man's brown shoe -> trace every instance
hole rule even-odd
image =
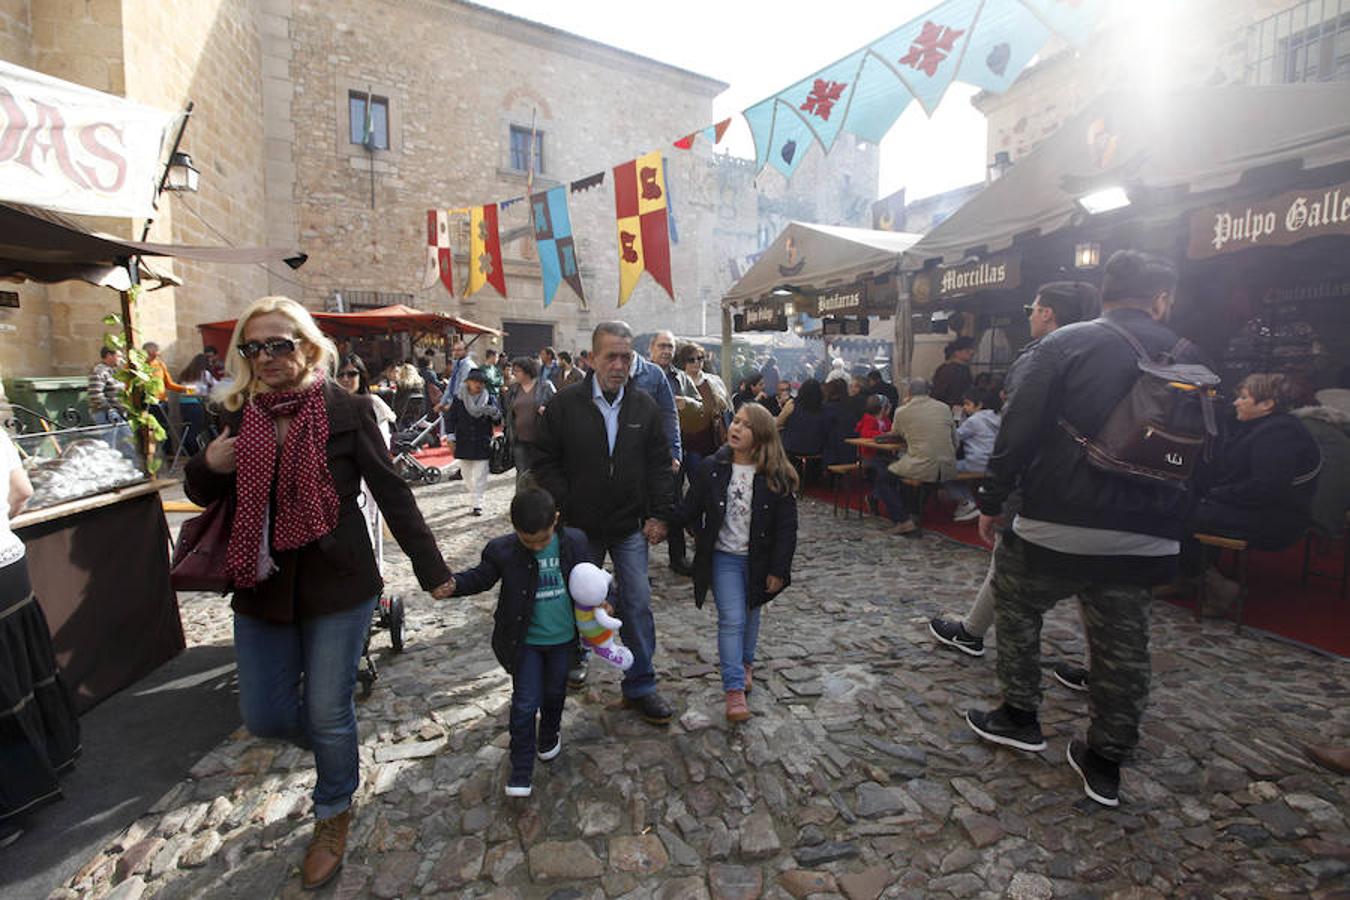
[[[302,887],[307,890],[316,889],[328,883],[341,868],[352,811],[350,807],[339,815],[326,819],[316,821],[313,835],[302,866]]]
[[[1324,768],[1342,775],[1350,775],[1350,747],[1345,746],[1315,745],[1309,745],[1305,747],[1306,754],[1315,762]]]
[[[726,719],[731,722],[740,722],[748,720],[751,716],[746,700],[744,690],[732,690],[726,692]]]

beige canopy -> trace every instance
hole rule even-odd
[[[794,221],[789,223],[759,259],[723,296],[723,306],[752,304],[770,298],[774,289],[783,288],[798,293],[815,293],[851,284],[864,277],[872,277],[895,272],[904,253],[922,237],[916,234],[824,225]]]

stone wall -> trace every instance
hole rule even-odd
[[[4,57],[52,75],[166,110],[182,109],[190,98],[197,106],[182,144],[202,172],[198,195],[164,195],[149,239],[189,244],[255,245],[267,242],[263,189],[260,52],[254,0],[120,0],[34,0],[0,7],[0,34],[30,16],[32,37],[27,57],[7,43]],[[16,326],[0,343],[0,370],[6,377],[23,374],[80,374],[92,366],[103,331],[102,316],[119,308],[117,293],[76,282],[45,287],[26,285],[21,289],[21,309],[0,311],[0,323]],[[267,274],[257,267],[154,260],[155,268],[178,274],[185,286],[144,293],[137,311],[138,338],[160,342],[173,369],[183,364],[200,348],[195,323],[227,315],[267,289]],[[103,219],[89,221],[90,227],[126,237],[140,237],[142,221]]]
[[[1191,2],[1152,7],[1152,19],[1140,18],[1141,9],[1125,3],[1113,8],[1114,14],[1080,52],[1058,42],[1047,46],[1043,62],[1027,70],[1009,90],[1002,94],[981,93],[972,102],[988,118],[987,161],[992,161],[996,152],[1007,151],[1014,163],[1105,91],[1150,86],[1191,86],[1242,83],[1246,75],[1247,29],[1254,23],[1291,6],[1296,0],[1195,0]]]

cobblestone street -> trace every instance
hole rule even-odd
[[[1305,761],[1302,742],[1350,741],[1350,680],[1344,663],[1212,622],[1197,625],[1186,612],[1159,603],[1153,625],[1154,688],[1138,759],[1123,772],[1121,808],[1112,812],[1090,802],[1064,758],[1067,741],[1086,727],[1086,696],[1063,689],[1049,677],[1049,663],[1082,656],[1076,616],[1067,603],[1052,615],[1045,633],[1047,751],[1040,755],[993,749],[977,741],[961,719],[966,709],[997,704],[993,651],[980,660],[935,647],[926,623],[935,613],[966,608],[989,557],[931,533],[918,541],[887,537],[874,519],[834,519],[828,504],[804,501],[793,586],[765,611],[750,722],[730,728],[723,718],[712,605],[695,610],[690,581],[670,574],[664,546],[652,552],[661,689],[677,708],[677,722],[658,730],[618,707],[618,673],[596,664],[586,690],[568,697],[560,758],[537,766],[533,798],[504,798],[509,683],[488,646],[496,593],[438,603],[415,589],[409,564],[392,544],[386,553],[390,589],[408,599],[407,652],[394,656],[385,632],[374,637],[381,676],[359,710],[363,777],[344,870],[318,897],[489,896],[495,898],[657,897],[668,900],[841,895],[853,900],[908,896],[1121,897],[1337,895],[1350,873],[1350,783]],[[300,897],[298,867],[312,829],[309,755],[238,732],[200,760],[188,775],[53,897]],[[492,477],[485,519],[470,518],[462,481],[417,490],[419,499],[454,569],[474,564],[486,538],[504,532],[513,478]],[[216,596],[181,597],[190,645],[230,642],[228,605]]]

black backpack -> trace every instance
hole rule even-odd
[[[1061,417],[1058,422],[1082,447],[1089,463],[1099,470],[1149,484],[1183,487],[1217,433],[1214,405],[1219,377],[1204,365],[1175,363],[1176,356],[1189,342],[1182,338],[1161,360],[1155,362],[1134,335],[1116,323],[1101,317],[1094,322],[1124,337],[1136,354],[1139,372],[1130,391],[1120,400],[1096,435],[1086,436]]]

